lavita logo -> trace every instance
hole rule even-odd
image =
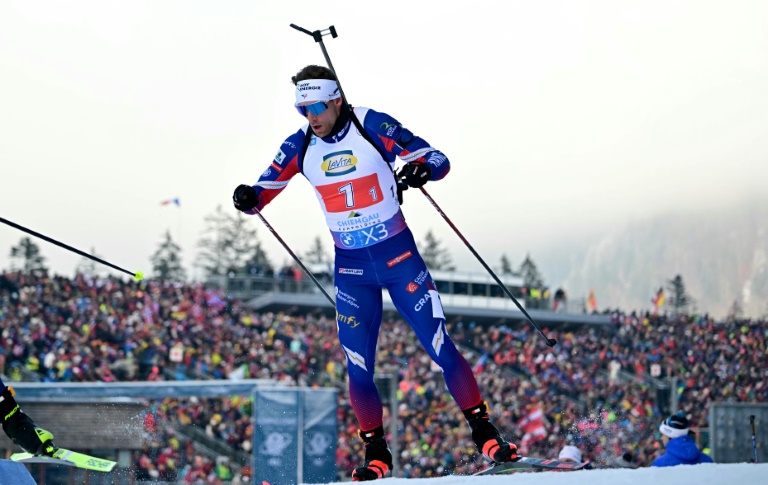
[[[345,150],[331,153],[323,157],[323,161],[321,167],[327,176],[338,176],[348,174],[356,170],[357,159],[351,150]]]

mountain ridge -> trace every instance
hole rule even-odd
[[[571,296],[585,296],[594,288],[599,309],[614,308],[642,310],[652,308],[651,299],[662,286],[669,302],[668,281],[678,274],[682,276],[688,293],[694,300],[692,311],[709,313],[717,317],[727,316],[737,301],[746,316],[758,317],[768,312],[768,198],[761,197],[738,204],[708,210],[671,212],[653,216],[643,220],[628,222],[570,253],[570,263],[561,284]]]

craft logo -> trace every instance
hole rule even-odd
[[[409,250],[394,258],[388,261],[387,262],[387,266],[391,268],[392,267],[409,258],[413,255],[411,251]]]
[[[413,282],[411,282],[407,285],[406,289],[409,293],[413,294],[418,290],[419,286],[419,285]]]
[[[422,309],[425,304],[431,299],[431,295],[428,291],[423,297],[419,299],[419,300],[414,307],[414,310],[418,312]]]
[[[339,268],[339,274],[361,275],[363,275],[364,270],[362,269],[341,268]]]
[[[357,158],[353,154],[351,150],[343,150],[345,151],[334,152],[329,154],[324,157],[321,167],[327,176],[340,176],[356,171]]]

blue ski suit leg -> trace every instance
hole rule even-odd
[[[396,308],[413,329],[430,356],[442,370],[448,389],[462,410],[482,403],[477,383],[469,365],[448,336],[445,325],[445,319],[439,297],[425,264],[418,251],[410,230],[406,230],[378,244],[355,250],[336,249],[335,277],[338,333],[340,342],[347,356],[350,396],[351,403],[362,430],[370,430],[382,425],[381,401],[373,381],[376,349],[382,314],[382,288],[387,288]]]

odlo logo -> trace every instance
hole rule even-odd
[[[327,176],[338,176],[348,174],[356,170],[357,159],[353,154],[351,150],[342,150],[344,151],[334,152],[323,157],[323,161],[321,167]]]

